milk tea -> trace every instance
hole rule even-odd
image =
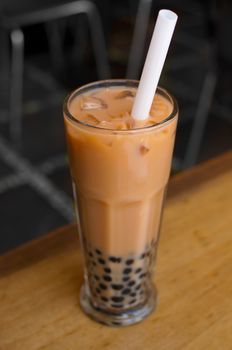
[[[149,117],[143,121],[134,120],[131,115],[132,106],[136,92],[137,85],[134,81],[126,84],[112,81],[90,86],[76,91],[69,97],[65,115],[65,122],[70,166],[77,208],[78,223],[85,256],[86,268],[85,292],[92,306],[100,310],[117,315],[126,311],[138,309],[144,305],[151,296],[152,286],[151,276],[156,252],[164,197],[169,176],[177,121],[177,115],[173,101],[169,94],[160,88],[154,98]]]

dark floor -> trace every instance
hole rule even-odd
[[[24,96],[23,143],[21,149],[15,148],[9,138],[5,89],[0,91],[0,225],[1,229],[0,240],[0,252],[6,251],[26,241],[52,230],[73,220],[73,205],[70,176],[68,171],[62,115],[62,101],[68,90],[73,86],[82,84],[91,80],[95,80],[97,76],[95,68],[91,60],[84,63],[76,70],[74,62],[70,60],[69,69],[61,74],[58,83],[49,72],[49,59],[45,51],[41,54],[28,55],[26,64]],[[190,11],[183,9],[181,18],[178,25],[175,38],[162,77],[162,85],[168,88],[177,98],[180,108],[180,118],[174,155],[174,171],[181,168],[185,155],[205,76],[207,69],[207,56],[205,52],[206,41],[202,15],[199,9],[199,2],[191,2],[195,4]],[[224,101],[221,86],[217,85],[216,94],[211,105],[199,154],[197,159],[198,163],[232,148],[232,111],[230,101]],[[126,18],[115,21],[110,38],[109,53],[113,77],[124,77],[127,58],[131,41],[131,22]],[[72,71],[74,78],[67,89],[67,74],[72,75]],[[151,20],[151,31],[154,24]],[[123,31],[117,30],[122,27]]]

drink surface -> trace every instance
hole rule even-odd
[[[83,96],[76,97],[70,105],[70,113],[78,120],[88,124],[104,128],[117,130],[134,129],[158,124],[168,117],[171,113],[172,109],[171,103],[167,99],[156,93],[151,109],[149,118],[145,120],[136,120],[131,116],[131,112],[136,92],[136,88],[103,88],[105,89],[100,89]]]

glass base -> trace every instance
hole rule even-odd
[[[123,312],[115,313],[108,312],[100,308],[94,306],[91,301],[87,292],[84,284],[81,289],[80,296],[80,303],[83,310],[88,316],[94,320],[108,326],[117,327],[132,325],[141,321],[149,315],[155,310],[157,303],[157,291],[155,287],[153,289],[148,299],[145,304],[133,309],[127,310]]]

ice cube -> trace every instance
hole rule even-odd
[[[85,118],[84,117],[84,121],[86,124],[95,125],[99,124],[99,121],[96,117],[91,114],[87,114]]]
[[[149,148],[144,145],[141,145],[140,147],[140,151],[142,155],[146,155],[149,151]]]
[[[86,110],[101,109],[106,109],[108,107],[106,103],[101,99],[97,97],[93,96],[86,96],[81,99],[81,101],[80,106],[82,110]]]
[[[154,126],[158,123],[156,121],[151,118],[150,118],[146,120],[146,126]]]
[[[126,123],[127,129],[133,129],[135,126],[135,122],[133,118],[131,117],[129,118],[127,118]]]
[[[131,98],[135,96],[135,93],[133,91],[129,90],[124,90],[120,92],[115,96],[115,99],[121,99],[129,97]]]
[[[99,124],[99,128],[100,127],[108,129],[112,129],[112,123],[108,121],[103,120],[103,122],[102,120]]]
[[[115,128],[117,130],[123,130],[127,129],[127,126],[125,122],[121,121],[121,122],[116,123]]]
[[[131,118],[131,117],[128,111],[125,111],[121,113],[120,116],[121,118],[126,119]]]

